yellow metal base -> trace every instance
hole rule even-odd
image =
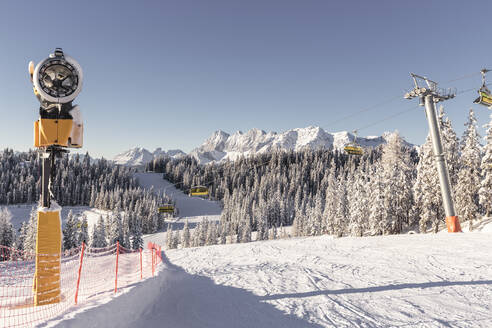
[[[35,306],[59,303],[61,299],[60,272],[61,248],[61,226],[60,211],[44,212],[38,210],[36,249],[36,266],[34,280],[34,302]]]
[[[45,147],[55,145],[66,147],[71,146],[71,138],[73,126],[73,119],[45,119],[41,118],[34,123],[34,147]],[[75,125],[76,132],[77,135],[82,133],[82,125]],[[81,142],[73,143],[80,147],[81,147]]]

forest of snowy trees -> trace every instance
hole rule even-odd
[[[105,234],[108,243],[112,243],[113,239],[118,240],[126,247],[131,247],[136,243],[141,243],[141,233],[153,233],[164,227],[164,217],[158,213],[158,207],[164,204],[174,203],[169,197],[138,187],[138,183],[133,176],[134,169],[116,165],[103,159],[92,162],[87,153],[82,159],[77,153],[73,156],[65,156],[57,160],[56,169],[56,175],[53,189],[54,199],[58,204],[68,206],[84,205],[110,211],[114,214],[104,218],[105,231],[98,230],[101,234]],[[17,153],[7,149],[0,153],[0,204],[37,203],[40,193],[40,166],[36,152]],[[30,218],[25,221],[17,234],[10,223],[11,215],[6,207],[0,210],[0,245],[7,246],[14,246],[20,250],[33,251],[35,246],[36,216],[34,205]],[[75,217],[70,213],[66,221],[64,229],[64,248],[73,247],[84,241],[92,243],[92,238],[87,238],[87,224],[84,217]],[[113,238],[114,233],[119,236]]]
[[[327,149],[306,149],[299,151],[276,151],[225,162],[200,166],[192,156],[180,159],[158,158],[147,165],[148,170],[162,172],[167,179],[186,192],[194,185],[205,185],[210,189],[210,198],[222,201],[223,211],[219,222],[204,220],[191,231],[187,222],[180,234],[168,227],[167,246],[171,248],[251,241],[254,231],[257,240],[272,239],[287,235],[285,227],[292,226],[290,234],[297,236],[328,234],[339,236],[354,236],[396,234],[412,230],[423,232],[438,231],[445,222],[437,171],[434,162],[430,137],[418,148],[405,146],[397,131],[387,138],[387,144],[371,149],[366,149],[363,156],[350,156],[340,151]],[[89,229],[84,215],[69,213],[63,229],[63,248],[70,249],[84,242],[93,247],[104,247],[118,241],[126,248],[139,248],[142,244],[142,234],[156,232],[164,227],[164,217],[158,213],[158,206],[173,202],[165,196],[138,187],[132,169],[115,165],[103,159],[91,162],[89,156],[81,157],[77,155],[58,160],[54,192],[56,201],[62,205],[86,205],[106,210],[111,214],[100,218],[93,229]],[[456,209],[461,221],[468,221],[471,231],[477,219],[492,214],[492,120],[487,126],[484,147],[477,131],[477,123],[473,110],[469,111],[465,131],[459,139],[441,106],[439,113],[439,119],[446,159],[453,188]],[[0,204],[35,203],[39,196],[39,166],[35,152],[21,153],[5,150],[0,156]],[[7,208],[0,209],[0,245],[16,247],[30,252],[35,248],[36,212],[34,204],[30,217],[16,233],[10,221],[11,215]]]
[[[186,192],[192,185],[205,185],[209,187],[211,198],[221,200],[224,206],[220,223],[205,222],[197,227],[193,237],[183,231],[182,236],[168,232],[168,248],[178,244],[195,246],[225,241],[236,242],[250,242],[252,231],[256,231],[257,240],[270,238],[287,225],[292,225],[292,233],[296,236],[331,234],[338,236],[354,236],[392,234],[413,230],[437,232],[444,223],[444,216],[437,170],[434,162],[430,136],[418,150],[405,147],[399,134],[395,132],[388,139],[388,143],[375,149],[367,149],[362,157],[349,156],[337,151],[326,150],[278,151],[200,167],[192,157],[176,160],[161,157],[148,164],[148,170],[163,172],[165,177]],[[470,109],[464,135],[459,140],[442,106],[439,111],[439,118],[446,158],[454,191],[455,206],[461,221],[469,221],[472,230],[474,221],[492,212],[492,120],[487,126],[485,146],[481,146],[474,114]]]

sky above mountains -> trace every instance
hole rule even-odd
[[[461,91],[480,87],[479,70],[483,67],[492,68],[491,45],[489,40],[491,3],[487,1],[461,2],[437,1],[313,1],[266,0],[236,1],[73,1],[43,1],[5,1],[0,4],[0,39],[2,47],[0,54],[0,146],[23,151],[33,146],[32,126],[38,115],[38,103],[32,92],[27,70],[28,60],[41,61],[57,46],[78,60],[84,70],[84,88],[76,101],[81,107],[85,125],[83,152],[110,158],[134,146],[190,151],[218,129],[231,132],[253,128],[281,132],[289,129],[317,125],[330,132],[361,128],[359,135],[377,135],[397,129],[407,141],[417,144],[423,143],[428,130],[423,110],[416,108],[417,102],[403,99],[403,94],[413,85],[408,72],[423,74],[441,83],[442,87],[455,86]],[[475,108],[480,126],[487,122],[490,110],[471,104],[477,93],[471,90],[444,104],[457,132],[460,137],[469,107]],[[407,113],[391,118],[387,117],[407,109]]]

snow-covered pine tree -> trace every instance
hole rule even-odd
[[[465,221],[469,221],[469,229],[473,231],[473,221],[478,215],[479,200],[480,178],[481,151],[479,141],[479,136],[477,130],[477,122],[473,110],[470,109],[467,123],[465,123],[466,129],[462,138],[461,147],[461,168],[458,174],[458,180],[455,195],[457,212],[461,220]]]
[[[108,243],[109,245],[113,245],[117,243],[118,242],[122,242],[124,237],[123,232],[121,218],[118,212],[114,214],[107,217],[108,224],[107,235]]]
[[[366,183],[365,175],[362,170],[362,166],[358,166],[360,167],[352,174],[347,182],[348,184],[348,193],[347,197],[349,206],[349,228],[351,235],[360,237],[363,235],[365,223],[368,216],[368,205],[367,194],[365,189]]]
[[[81,245],[83,241],[86,245],[87,244],[89,240],[88,223],[87,218],[85,215],[81,215],[83,216],[79,217],[77,221],[78,221],[77,225],[78,229],[77,234],[77,246]]]
[[[492,114],[491,112],[489,123],[485,125],[486,129],[486,143],[484,147],[484,154],[482,158],[481,164],[482,176],[482,180],[480,184],[479,195],[479,202],[481,207],[483,211],[486,216],[490,216],[492,212]]]
[[[341,174],[338,179],[337,193],[335,214],[333,222],[333,234],[338,237],[342,237],[347,229],[346,219],[347,221],[348,208],[347,191],[345,181]]]
[[[15,240],[15,231],[11,222],[12,215],[7,207],[3,207],[0,211],[0,246],[13,247]]]
[[[457,135],[452,126],[450,119],[447,117],[445,115],[444,107],[441,105],[439,109],[439,125],[441,132],[443,149],[449,173],[451,186],[455,186],[457,181],[458,173],[460,169],[460,161],[459,163],[460,150],[459,141]]]
[[[416,212],[420,214],[419,228],[422,233],[427,232],[429,222],[431,222],[434,231],[437,232],[439,225],[443,218],[442,201],[439,178],[437,173],[437,169],[435,165],[430,135],[428,135],[426,141],[421,147],[419,155],[419,162],[417,166],[417,177],[414,186],[414,195],[415,203],[417,208]]]
[[[249,218],[247,218],[241,221],[242,223],[240,230],[241,234],[241,237],[240,242],[243,243],[251,242],[252,241],[251,234],[252,234],[250,221]]]
[[[220,225],[220,229],[219,244],[225,244],[227,243],[228,223],[226,222],[221,222]]]
[[[216,226],[215,222],[210,222],[208,225],[207,233],[206,238],[205,245],[216,245],[217,243]]]
[[[77,247],[77,221],[72,211],[73,210],[70,210],[67,216],[63,230],[63,248],[64,250],[68,250]]]
[[[182,241],[182,246],[183,248],[187,248],[191,246],[191,237],[189,227],[188,219],[186,219],[183,230]]]
[[[130,230],[130,215],[126,214],[122,214],[121,219],[121,226],[123,240],[120,240],[121,247],[122,246],[126,248],[131,248],[132,246],[131,241],[132,233]]]
[[[177,249],[181,243],[180,232],[181,231],[177,230],[173,233],[172,243],[172,247],[173,249]]]
[[[134,222],[134,226],[132,227],[131,238],[131,245],[132,249],[136,250],[143,247],[144,242],[142,236],[142,231],[141,224],[138,222]]]
[[[107,245],[106,236],[106,232],[105,223],[103,217],[100,215],[96,225],[93,226],[92,234],[91,239],[91,247],[98,248],[106,247]]]
[[[29,256],[34,256],[36,248],[37,221],[37,211],[35,207],[32,207],[30,214],[29,220],[25,230],[26,231],[25,238],[23,246],[23,250],[27,253],[25,254]]]
[[[410,210],[413,204],[412,191],[410,187],[412,178],[409,152],[403,149],[402,140],[397,130],[396,131],[387,137],[387,143],[383,146],[383,150],[381,160],[381,166],[382,170],[381,175],[384,190],[383,195],[386,204],[383,217],[386,222],[384,225],[383,233],[401,233],[404,224],[409,224]]]
[[[325,195],[325,205],[322,218],[322,233],[333,234],[334,228],[333,224],[336,211],[337,188],[337,184],[335,164],[332,162],[329,172],[327,185]]]
[[[371,180],[369,184],[369,187],[371,191],[371,201],[369,205],[368,227],[370,235],[381,235],[385,233],[387,224],[387,216],[388,212],[385,206],[385,198],[384,200],[385,189],[383,181],[383,170],[380,163],[376,162],[372,168]]]
[[[14,247],[15,248],[19,250],[23,250],[25,238],[26,238],[27,222],[23,222],[22,221],[21,226],[18,231],[18,235],[15,242]]]
[[[166,245],[167,249],[172,249],[173,247],[173,228],[171,224],[169,223],[167,227],[166,238]]]

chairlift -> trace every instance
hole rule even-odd
[[[480,89],[478,90],[479,98],[475,99],[473,103],[480,104],[488,107],[492,106],[492,95],[491,91],[487,88],[485,81],[485,74],[491,70],[485,68],[480,71],[482,76],[482,85]]]
[[[189,196],[207,196],[209,195],[209,191],[207,187],[203,186],[194,186],[190,188]]]
[[[160,206],[158,209],[159,213],[174,213],[175,209],[174,205],[170,204],[165,204],[167,205]]]
[[[344,150],[347,154],[352,155],[360,156],[363,155],[363,150],[361,146],[357,143],[357,130],[354,130],[354,141],[347,144],[344,148]]]

